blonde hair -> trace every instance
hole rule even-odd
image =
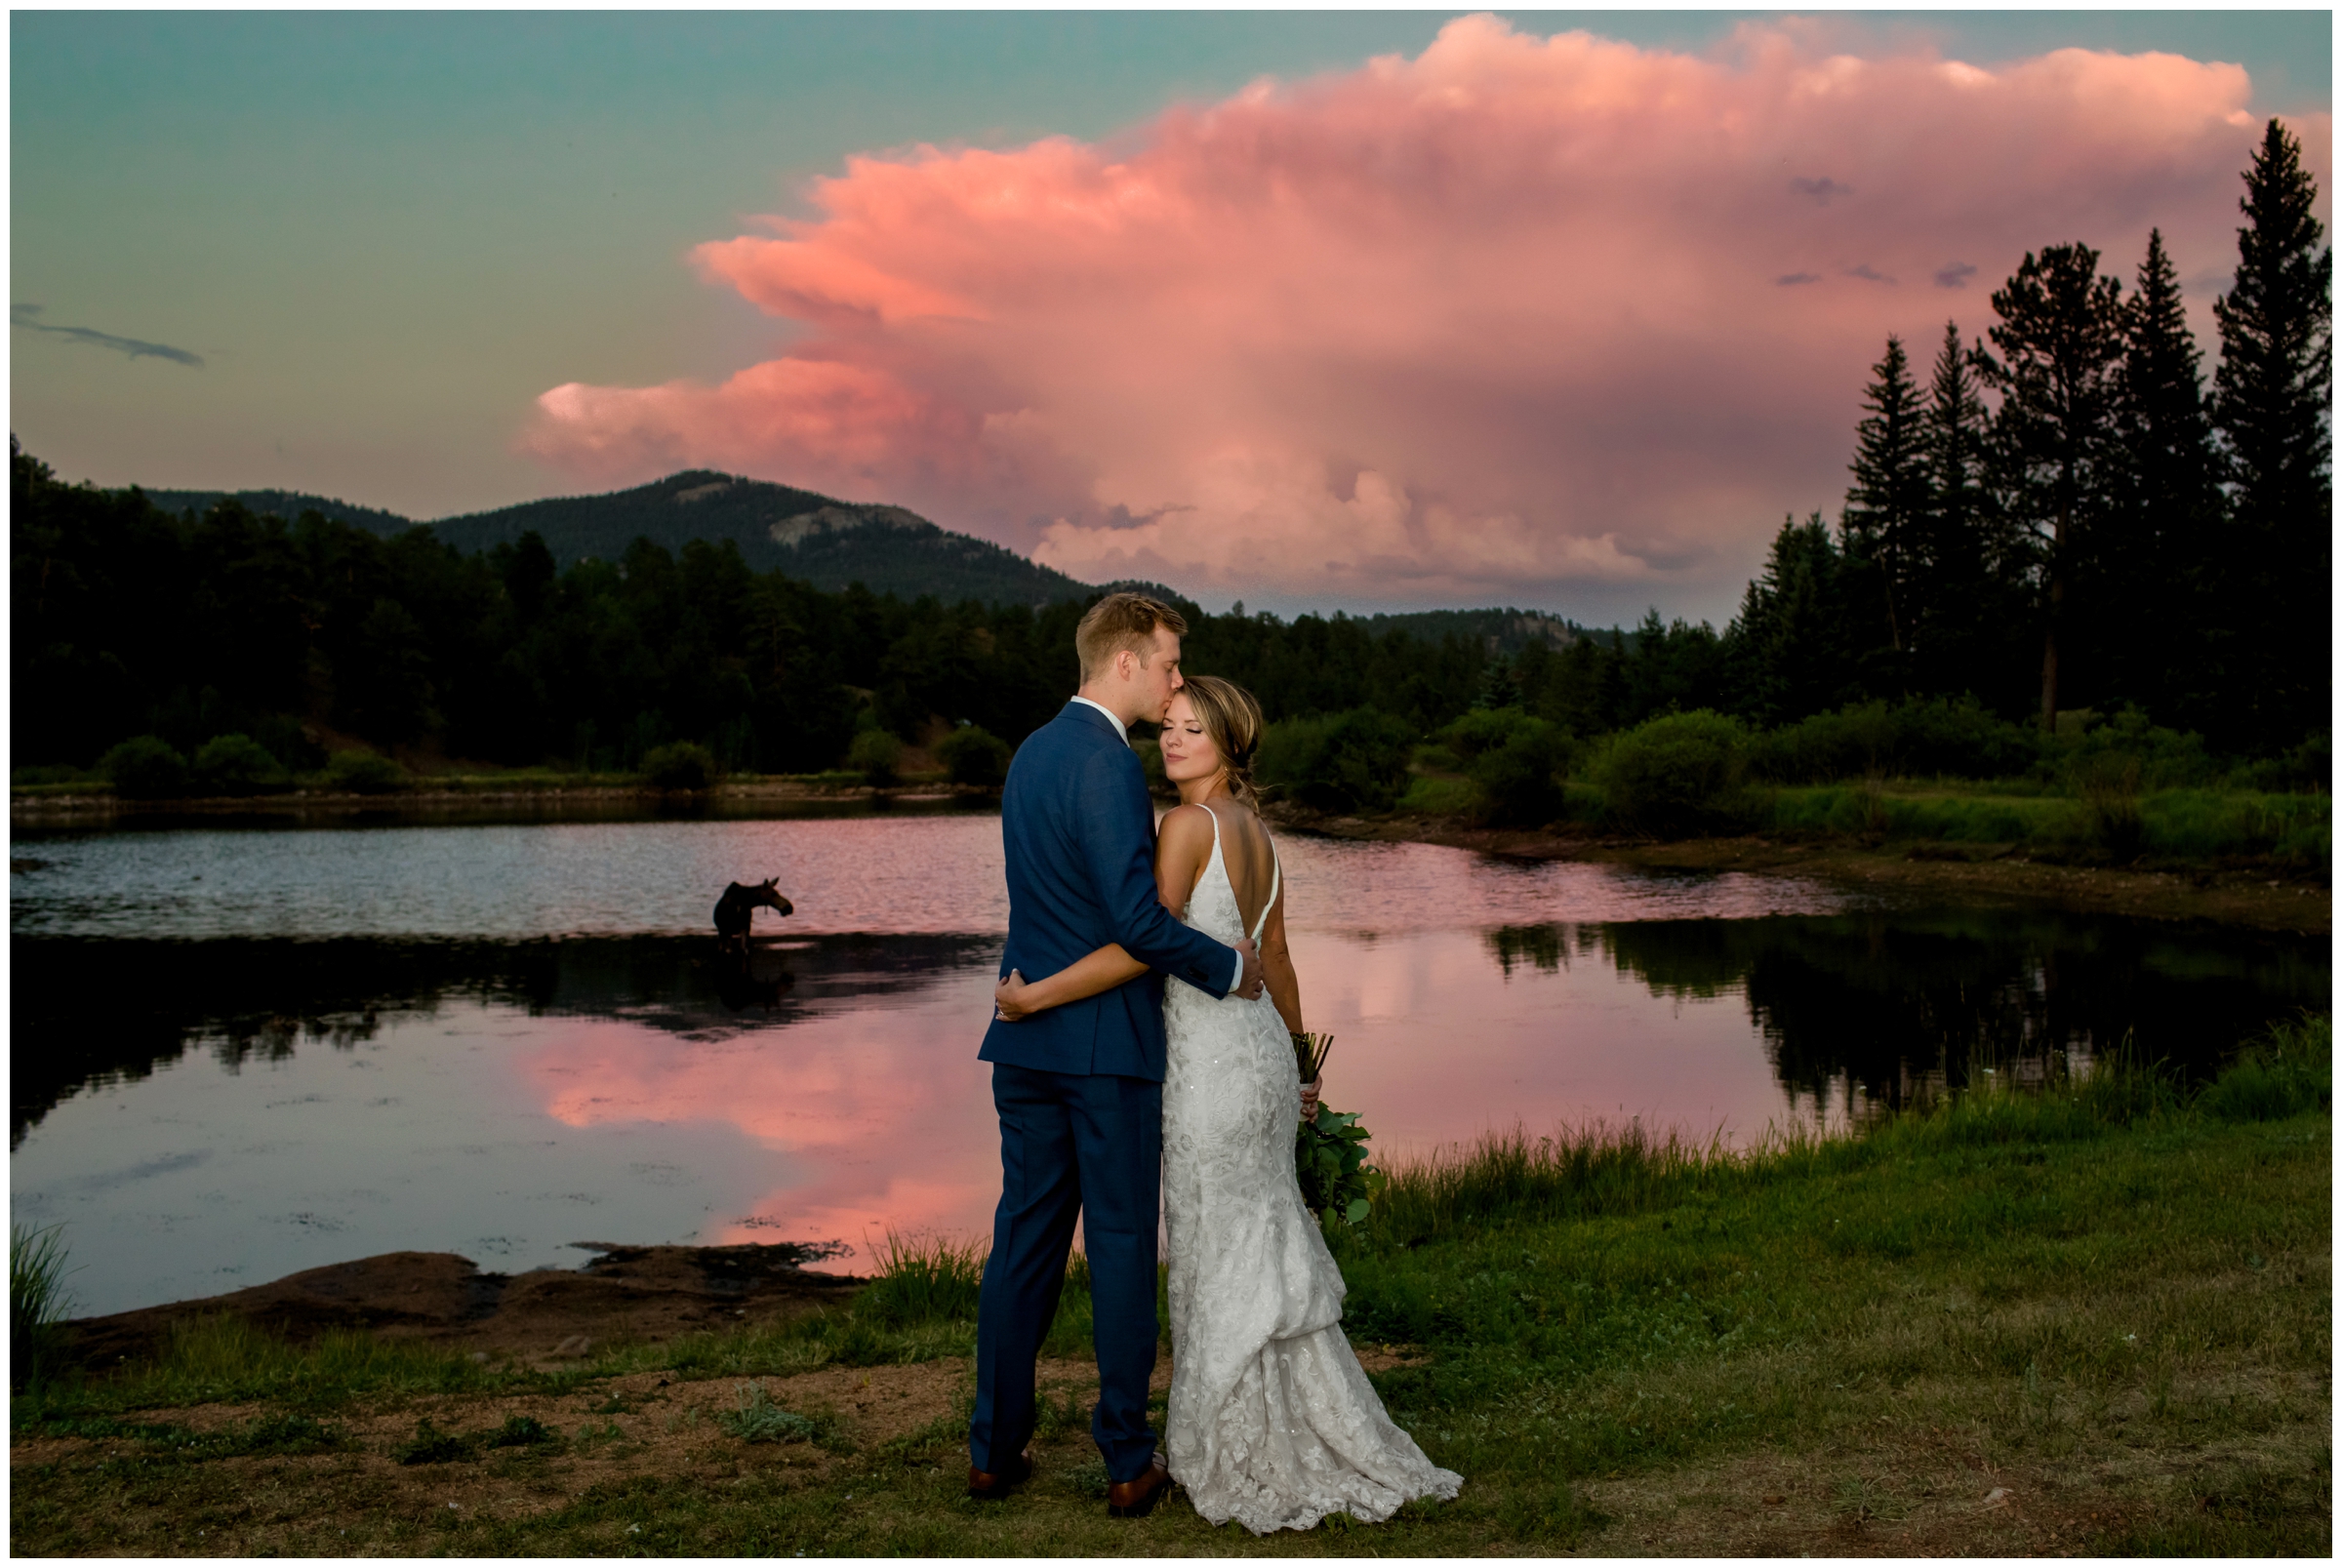
[[[1169,606],[1135,592],[1114,592],[1101,599],[1087,611],[1076,627],[1075,644],[1083,682],[1103,674],[1117,654],[1127,649],[1136,653],[1144,665],[1157,627],[1183,636],[1188,628],[1184,618]]]
[[[1188,698],[1194,712],[1220,755],[1232,793],[1240,801],[1257,807],[1258,795],[1251,774],[1266,725],[1260,705],[1249,692],[1230,681],[1218,677],[1199,675],[1187,677],[1178,695]]]

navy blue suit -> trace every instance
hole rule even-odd
[[[1178,922],[1158,903],[1152,864],[1153,817],[1141,765],[1109,717],[1074,702],[1022,744],[1008,773],[1002,814],[1011,925],[1001,970],[1044,979],[1110,942],[1151,966],[1148,973],[1097,996],[989,1027],[979,1058],[993,1063],[993,1094],[1001,1124],[1003,1186],[980,1304],[977,1395],[969,1441],[974,1467],[1002,1474],[1032,1434],[1034,1359],[1054,1316],[1076,1216],[1081,1218],[1090,1271],[1101,1392],[1091,1427],[1112,1480],[1136,1479],[1151,1463],[1156,1437],[1145,1416],[1159,1332],[1154,1308],[1159,1197],[1161,1087],[1166,1052],[1160,1001],[1166,973],[1219,997],[1238,976],[1238,960],[1231,947]]]

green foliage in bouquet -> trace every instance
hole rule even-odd
[[[1297,1176],[1305,1203],[1321,1216],[1329,1210],[1351,1226],[1363,1223],[1384,1184],[1384,1174],[1366,1162],[1368,1131],[1357,1125],[1359,1113],[1337,1112],[1320,1105],[1314,1120],[1299,1124],[1295,1148]]]
[[[1321,1217],[1330,1210],[1352,1226],[1363,1222],[1384,1183],[1383,1174],[1365,1162],[1368,1132],[1357,1125],[1358,1113],[1333,1112],[1320,1104],[1313,1120],[1302,1120],[1297,1129],[1295,1152],[1297,1179],[1306,1204]],[[1289,1030],[1300,1082],[1304,1087],[1319,1082],[1333,1043],[1330,1034]]]

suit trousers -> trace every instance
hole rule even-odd
[[[978,1469],[1000,1474],[1033,1433],[1035,1358],[1055,1315],[1077,1215],[1082,1223],[1093,1299],[1094,1340],[1102,1388],[1090,1428],[1112,1481],[1139,1478],[1151,1466],[1158,1438],[1147,1420],[1148,1392],[1157,1353],[1157,1234],[1160,1199],[1161,1084],[1111,1074],[1069,1074],[994,1063],[993,1093],[1001,1130],[1002,1190],[980,1301],[976,1398],[970,1432],[971,1461]]]

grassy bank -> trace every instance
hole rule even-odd
[[[1999,787],[1897,780],[1879,784],[1781,788],[1770,795],[1761,818],[1765,831],[1874,834],[1887,840],[2007,845],[2037,853],[2045,850],[2105,861],[2196,862],[2257,857],[2308,869],[2330,862],[2331,805],[2329,796],[2210,788],[2176,788],[2148,793],[2111,811],[2102,803],[2070,794],[2046,793],[2020,784]]]
[[[1896,779],[1753,788],[1731,822],[1717,825],[1784,839],[1847,839],[1907,847],[1927,844],[1996,849],[2080,864],[2179,865],[2253,860],[2311,873],[2323,869],[2331,856],[2331,796],[2207,786],[2157,790],[2111,803],[2032,780],[1979,781]],[[1483,792],[1471,779],[1451,774],[1416,775],[1396,809],[1428,817],[1478,824],[1490,816]],[[1594,785],[1574,783],[1561,786],[1553,824],[1595,833],[1635,833],[1638,824],[1622,817]]]
[[[2322,874],[2331,853],[2330,740],[2321,733],[2278,756],[2216,757],[2198,736],[2154,726],[2139,712],[2065,714],[2055,735],[2000,720],[1970,704],[1917,701],[1859,704],[1765,731],[1714,711],[1665,712],[1631,728],[1587,739],[1516,707],[1474,710],[1420,744],[1353,719],[1273,726],[1263,773],[1290,800],[1322,811],[1399,812],[1484,827],[1550,828],[1673,839],[1753,834],[1986,846],[2095,864],[2257,863]]]
[[[15,1394],[12,1545],[18,1552],[793,1553],[2031,1551],[2325,1553],[2330,1542],[2330,1027],[2323,1019],[2279,1032],[2191,1100],[2152,1070],[2123,1069],[2032,1094],[1982,1092],[1837,1140],[1785,1140],[1743,1157],[1628,1129],[1545,1140],[1507,1136],[1397,1173],[1367,1226],[1333,1237],[1351,1289],[1346,1320],[1395,1418],[1469,1483],[1455,1504],[1412,1507],[1389,1525],[1262,1539],[1207,1526],[1178,1500],[1147,1521],[1108,1521],[1085,1426],[1087,1292],[1077,1265],[1051,1340],[1037,1480],[1006,1506],[959,1497],[977,1256],[945,1246],[900,1248],[852,1305],[764,1329],[614,1347],[582,1364],[534,1366],[349,1336],[299,1350],[220,1323],[187,1331],[159,1361]]]

